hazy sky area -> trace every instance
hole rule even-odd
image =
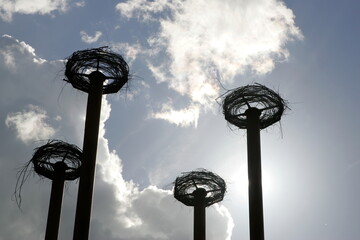
[[[249,239],[248,213],[246,132],[228,125],[222,113],[220,96],[230,89],[257,82],[277,91],[288,102],[291,109],[286,112],[280,123],[261,131],[265,232],[265,240],[359,240],[360,236],[360,100],[360,1],[304,0],[153,0],[104,1],[38,0],[0,0],[0,136],[0,240],[38,240],[44,238],[51,185],[51,181],[32,173],[22,188],[22,207],[18,208],[13,196],[18,170],[32,158],[33,149],[46,143],[47,139],[59,139],[82,147],[87,94],[75,89],[64,81],[65,59],[75,51],[102,46],[107,46],[124,57],[130,66],[132,80],[119,93],[104,96],[102,110],[90,239],[95,240],[192,240],[192,209],[175,200],[172,195],[172,183],[180,173],[202,168],[212,171],[224,178],[228,187],[224,201],[207,208],[207,240],[232,240]],[[59,239],[64,240],[72,239],[78,182],[67,182],[64,198]]]

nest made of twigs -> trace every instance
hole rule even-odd
[[[174,197],[179,201],[188,206],[195,206],[195,200],[194,191],[201,188],[206,191],[205,202],[206,207],[218,202],[222,201],[226,191],[226,184],[224,180],[219,176],[211,172],[204,169],[200,169],[200,170],[183,173],[181,176],[177,177],[175,181],[174,192]]]
[[[63,180],[74,180],[80,176],[80,170],[82,158],[82,151],[75,145],[70,144],[59,140],[49,140],[46,144],[40,147],[34,149],[35,151],[31,160],[26,163],[19,171],[17,175],[17,179],[14,194],[15,200],[20,208],[22,200],[21,195],[21,191],[23,186],[30,174],[35,172],[42,177],[48,178],[52,180],[59,174]]]
[[[89,75],[93,72],[97,71],[103,74],[105,80],[103,83],[103,94],[116,93],[129,81],[129,67],[121,55],[110,51],[108,47],[99,47],[101,48],[88,49],[75,52],[67,59],[65,74],[66,78],[65,81],[71,83],[73,87],[82,91],[89,93],[90,89],[90,82]]]
[[[76,146],[59,140],[50,140],[44,145],[36,148],[32,158],[30,161],[33,165],[34,170],[37,174],[53,180],[57,173],[56,171],[59,164],[56,163],[62,162],[64,167],[63,171],[65,171],[64,180],[74,180],[80,176],[80,171],[82,155],[82,151]]]
[[[279,121],[285,109],[288,108],[286,101],[281,98],[279,94],[261,84],[254,84],[241,87],[235,89],[226,94],[224,98],[222,103],[223,107],[223,113],[227,121],[232,124],[242,129],[247,129],[247,123],[246,110],[250,108],[255,108],[260,110],[260,128],[263,129]]]

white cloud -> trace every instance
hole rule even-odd
[[[151,19],[156,17],[159,22],[159,32],[149,37],[149,46],[169,56],[157,65],[150,63],[148,67],[159,81],[168,83],[169,87],[184,95],[188,96],[192,102],[191,105],[198,104],[204,108],[208,108],[214,105],[214,99],[220,95],[220,81],[225,84],[231,84],[237,76],[246,73],[260,75],[268,73],[273,70],[277,61],[285,61],[289,55],[285,45],[290,41],[303,38],[301,32],[294,22],[295,17],[293,13],[282,1],[274,0],[227,0],[223,1],[213,0],[184,0],[162,1],[129,0],[119,4],[115,7],[125,17],[137,17],[143,20]]]
[[[113,43],[112,42],[111,47],[114,51],[119,51],[123,57],[124,56],[130,62],[129,64],[131,64],[131,62],[135,60],[138,55],[142,50],[142,48],[140,44],[136,43],[137,44],[121,43]]]
[[[151,119],[152,118],[166,120],[170,122],[179,126],[185,127],[192,126],[197,127],[199,115],[200,113],[200,107],[196,105],[193,105],[183,109],[177,110],[174,109],[171,102],[167,103],[162,104],[162,109],[158,112],[150,114]]]
[[[159,0],[154,1],[140,0],[134,0],[130,1],[118,3],[115,8],[122,13],[120,14],[122,14],[128,18],[134,17],[132,16],[135,15],[143,20],[148,20],[152,19],[155,20],[151,17],[151,13],[155,13],[164,11],[165,9],[174,7],[176,5],[175,1]],[[178,1],[179,5],[182,1]]]
[[[85,1],[79,1],[74,4],[78,7],[85,7],[86,3]]]
[[[84,42],[89,44],[94,43],[98,41],[102,35],[102,32],[100,31],[96,31],[94,36],[92,36],[88,35],[85,31],[82,31],[80,32],[81,40]]]
[[[15,69],[16,66],[14,57],[11,53],[10,51],[2,51],[0,52],[4,60],[5,64],[8,68]]]
[[[208,221],[218,222],[216,223],[218,224],[211,228],[207,228],[208,234],[214,235],[214,239],[220,239],[231,240],[232,232],[235,225],[230,213],[228,209],[223,205],[219,204],[215,204],[214,206],[215,210],[207,214],[208,218]],[[217,232],[217,229],[221,229],[221,230],[226,232],[226,234],[223,233],[225,232]]]
[[[6,118],[5,123],[7,127],[14,128],[16,131],[17,137],[21,140],[26,143],[36,140],[41,140],[48,139],[54,135],[56,131],[54,128],[49,125],[46,121],[48,117],[46,111],[38,106],[33,105],[29,105],[26,110],[24,110],[21,112],[9,113]]]
[[[68,5],[67,0],[34,0],[30,1],[22,0],[0,0],[0,17],[5,21],[11,21],[14,13],[23,14],[42,14],[40,15],[50,14],[55,11],[64,12],[67,10]]]
[[[35,49],[23,41],[20,41],[16,39],[14,39],[10,36],[5,34],[1,37],[3,41],[11,42],[11,44],[9,44],[5,47],[1,49],[0,50],[0,56],[2,56],[4,60],[6,66],[11,69],[14,70],[16,69],[16,61],[14,56],[14,52],[18,52],[25,53],[31,56],[32,56],[32,61],[35,63],[41,64],[47,61],[35,55]]]

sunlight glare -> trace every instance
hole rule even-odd
[[[236,187],[235,192],[243,197],[247,198],[248,196],[248,190],[249,182],[248,180],[247,165],[242,165],[239,170],[238,174],[232,176],[231,181],[232,185],[234,185],[235,189]],[[268,171],[264,170],[262,170],[262,178],[263,194],[270,195],[274,190],[274,179]]]

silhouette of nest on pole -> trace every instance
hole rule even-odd
[[[255,108],[261,111],[260,118],[260,128],[263,129],[279,121],[285,109],[288,108],[286,101],[281,98],[277,93],[261,84],[257,84],[253,85],[249,85],[237,88],[233,90],[226,94],[224,98],[222,103],[223,107],[223,113],[227,121],[232,124],[242,129],[246,129],[247,125],[246,110],[250,108]]]
[[[33,163],[34,171],[40,175],[53,180],[56,174],[55,163],[61,162],[65,164],[65,180],[74,180],[80,176],[80,170],[81,164],[82,152],[77,146],[58,140],[51,140],[44,145],[40,147],[36,148],[32,158],[32,159],[29,161]]]
[[[183,173],[181,176],[177,177],[175,181],[174,192],[174,196],[177,200],[181,202],[187,206],[195,206],[195,201],[194,191],[201,188],[206,191],[205,203],[206,207],[218,202],[222,201],[226,191],[226,184],[224,180],[219,176],[211,172],[204,169],[200,169],[200,170]]]
[[[16,185],[14,193],[15,199],[20,208],[21,202],[21,190],[23,185],[29,176],[31,172],[35,172],[42,177],[48,178],[52,180],[55,178],[56,174],[62,174],[65,180],[74,180],[80,176],[80,170],[82,158],[82,151],[75,145],[70,144],[59,140],[50,140],[44,145],[34,149],[35,151],[32,158],[22,167],[18,173]],[[58,172],[60,169],[61,173]]]
[[[104,75],[105,81],[103,84],[103,94],[115,93],[118,92],[129,79],[129,67],[121,55],[111,52],[107,46],[98,48],[83,50],[75,52],[67,59],[65,74],[66,78],[65,81],[71,83],[73,87],[82,91],[89,93],[90,89],[90,82],[89,75],[93,72],[99,71]]]

